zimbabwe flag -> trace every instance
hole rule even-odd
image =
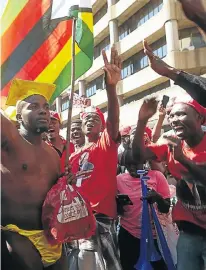
[[[76,43],[75,53],[76,55],[76,79],[86,72],[91,67],[93,60],[93,18],[90,0],[8,0],[1,21],[1,96],[7,96],[11,82],[15,78],[56,84],[57,88],[50,101],[51,104],[70,84],[71,78],[71,66],[72,16],[77,16]]]

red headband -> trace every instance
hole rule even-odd
[[[185,94],[184,97],[178,98],[176,98],[174,104],[178,104],[182,103],[187,105],[191,107],[202,116],[203,116],[206,121],[206,109],[202,106],[195,100],[190,96],[187,94]]]
[[[96,113],[99,117],[102,123],[102,129],[103,131],[106,126],[106,124],[103,113],[101,111],[97,106],[96,108],[92,108],[95,110],[90,112],[85,112],[81,113],[81,119],[84,119],[88,114],[92,113]]]

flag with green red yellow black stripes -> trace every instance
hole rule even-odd
[[[56,84],[57,88],[50,101],[51,104],[70,84],[71,78],[71,60],[72,52],[71,48],[72,42],[72,19],[73,15],[77,18],[76,29],[75,60],[76,65],[75,74],[76,79],[85,73],[91,66],[93,62],[93,18],[91,6],[91,0],[8,0],[1,21],[1,96],[7,96],[11,82],[15,78]]]

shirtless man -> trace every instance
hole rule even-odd
[[[41,134],[49,129],[50,116],[48,100],[55,89],[53,85],[24,81],[15,79],[13,82],[9,95],[7,103],[12,103],[20,100],[17,104],[17,118],[20,123],[20,131],[1,113],[1,160],[2,214],[1,218],[2,242],[2,251],[3,269],[8,270],[43,270],[46,266],[48,270],[59,270],[68,269],[62,253],[62,245],[50,246],[47,242],[42,230],[41,214],[42,205],[46,197],[47,193],[56,182],[59,176],[60,170],[59,157],[55,150],[42,140]],[[15,99],[15,93],[20,96]],[[22,97],[18,94],[22,91]],[[10,100],[13,95],[13,101]]]

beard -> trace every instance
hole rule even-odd
[[[35,129],[35,133],[40,134],[45,133],[43,132],[48,132],[48,127],[44,126],[40,127],[39,127]]]

